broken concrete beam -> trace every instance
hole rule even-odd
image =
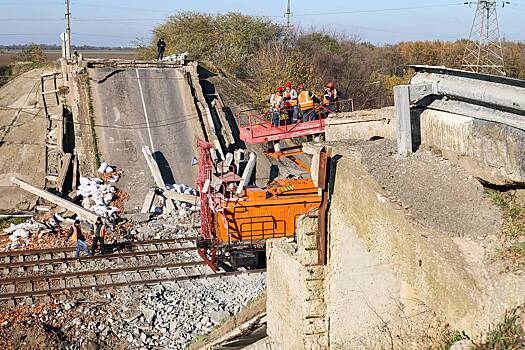
[[[236,192],[237,196],[241,194],[244,188],[250,180],[252,174],[255,167],[257,157],[255,153],[251,152],[249,158],[248,163],[243,173],[242,179]]]
[[[84,208],[46,191],[38,188],[16,177],[11,177],[10,181],[14,184],[18,185],[22,189],[34,194],[46,200],[71,211],[78,215],[83,219],[93,223],[97,220],[98,215]]]
[[[166,184],[163,179],[158,164],[154,158],[152,152],[148,146],[143,146],[142,150],[153,177],[156,185],[162,190],[167,190]],[[172,212],[175,210],[175,206],[172,200],[168,199],[166,202],[167,211]]]
[[[71,153],[66,153],[63,158],[61,167],[59,173],[56,189],[58,192],[63,194],[65,181],[67,177],[73,156]]]
[[[163,191],[163,196],[169,199],[175,200],[180,202],[184,202],[184,203],[200,205],[200,198],[196,196],[180,193],[172,191]]]
[[[151,188],[146,195],[141,211],[141,213],[150,213],[151,207],[156,194],[154,188]]]

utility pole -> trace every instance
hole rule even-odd
[[[68,60],[72,58],[71,47],[71,17],[70,4],[70,0],[66,0],[66,15],[65,13],[66,21],[66,42],[67,40],[66,47],[66,59],[69,59]]]
[[[462,68],[469,71],[499,75],[506,75],[504,68],[503,48],[501,43],[497,13],[497,0],[479,0],[474,2],[466,2],[465,4],[476,4],[476,11],[469,38],[465,51],[463,59]],[[503,7],[511,2],[503,1]]]
[[[288,0],[287,4],[287,10],[285,14],[285,15],[287,19],[287,28],[286,39],[288,42],[290,41],[292,32],[291,27],[292,23],[291,22],[291,18],[292,14],[291,9],[291,0]]]

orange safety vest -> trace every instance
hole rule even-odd
[[[314,107],[314,102],[310,95],[310,91],[303,91],[299,94],[298,99],[299,105],[301,110],[303,111],[307,110],[315,108]]]
[[[334,102],[337,98],[337,90],[335,89],[331,92],[327,89],[325,92],[323,99],[323,105],[328,105]],[[332,100],[332,101],[326,96],[328,95]]]
[[[78,228],[76,226],[72,226],[73,230],[73,233],[71,237],[71,240],[76,241],[74,242],[78,241]]]
[[[107,232],[105,226],[104,224],[100,231],[100,237],[103,238],[105,237]]]

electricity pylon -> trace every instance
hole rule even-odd
[[[472,26],[469,39],[465,51],[463,59],[462,68],[469,71],[499,75],[505,75],[502,43],[501,43],[497,13],[497,0],[479,0],[468,4],[477,4],[476,14]],[[504,1],[503,6],[510,2]]]

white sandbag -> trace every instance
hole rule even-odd
[[[105,169],[105,173],[111,173],[115,171],[111,166],[109,166]]]
[[[9,227],[3,230],[6,234],[10,234],[14,232],[17,228],[17,226],[12,223],[11,223]]]
[[[109,165],[107,164],[109,163],[104,162],[103,161],[97,171],[99,173],[105,173]]]

